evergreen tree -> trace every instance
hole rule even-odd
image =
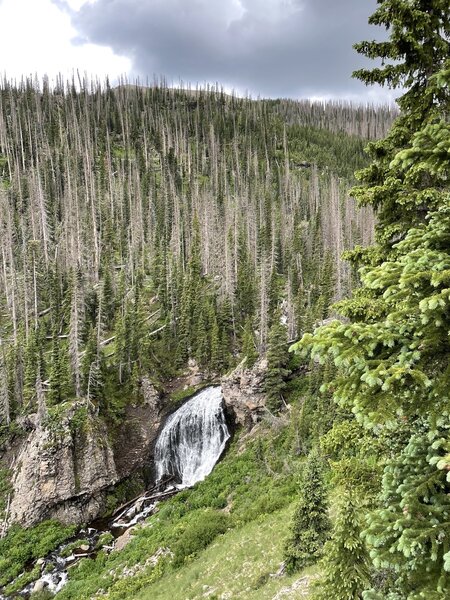
[[[367,82],[376,81],[409,88],[399,101],[403,112],[386,139],[372,146],[373,163],[362,174],[363,184],[354,191],[361,203],[369,203],[378,208],[377,245],[366,251],[356,250],[352,255],[353,260],[363,260],[362,287],[351,299],[339,305],[339,310],[350,322],[335,322],[305,337],[297,346],[323,361],[330,355],[339,370],[329,387],[338,402],[353,413],[367,428],[390,432],[392,450],[385,472],[379,508],[370,513],[366,537],[376,566],[400,573],[393,594],[409,600],[444,598],[450,593],[448,558],[450,533],[448,496],[450,485],[445,476],[448,460],[432,453],[442,445],[442,425],[448,421],[450,376],[449,363],[450,296],[448,290],[450,263],[450,204],[448,175],[450,167],[448,113],[450,106],[450,4],[439,0],[402,2],[384,0],[370,21],[391,27],[390,41],[381,44],[366,42],[357,47],[368,56],[397,59],[398,63],[358,74]],[[403,450],[397,433],[406,427],[407,432]],[[353,560],[350,552],[341,544],[342,559]],[[361,577],[358,584],[361,591],[365,588]],[[415,468],[417,460],[423,466]]]
[[[331,538],[324,546],[324,557],[321,564],[322,576],[317,585],[317,590],[313,596],[314,600],[357,600],[363,598],[363,593],[370,581],[370,563],[369,556],[361,537],[361,519],[358,504],[349,492],[344,492],[339,499],[338,510]]]
[[[209,361],[211,372],[220,373],[224,368],[224,361],[221,334],[217,318],[213,306],[210,306],[209,321],[211,323],[210,330],[210,361]]]
[[[92,327],[82,359],[81,366],[81,372],[82,392],[84,396],[90,400],[101,400],[103,396],[104,376],[104,368],[101,350],[98,346],[97,332]]]
[[[246,360],[246,366],[250,368],[253,366],[258,358],[258,353],[256,347],[256,343],[254,334],[253,319],[251,316],[248,316],[245,323],[242,339],[242,353]]]
[[[323,476],[323,461],[316,450],[312,450],[308,457],[301,482],[301,493],[300,500],[294,515],[291,536],[286,545],[284,553],[286,568],[288,572],[292,573],[316,562],[322,555],[324,545],[329,535],[330,525],[328,515],[327,492],[325,488]]]
[[[288,347],[287,328],[281,321],[281,314],[277,311],[272,325],[269,332],[267,356],[267,371],[265,379],[265,390],[267,398],[267,405],[270,410],[277,411],[281,408],[283,399],[283,392],[285,391],[287,384],[286,380],[290,373],[287,365],[289,360]]]
[[[381,0],[379,6],[369,20],[371,24],[383,26],[390,31],[389,40],[384,42],[366,41],[354,45],[357,51],[370,58],[382,58],[383,67],[359,70],[353,74],[368,85],[376,83],[394,88],[404,87],[407,91],[397,100],[402,112],[386,138],[368,145],[373,160],[370,166],[359,174],[364,184],[353,192],[362,204],[370,204],[377,209],[378,226],[377,230],[378,252],[389,252],[394,243],[403,237],[408,229],[423,222],[428,212],[439,207],[439,197],[429,190],[442,179],[443,171],[427,168],[418,176],[412,179],[405,176],[404,170],[392,169],[391,162],[399,151],[406,150],[405,158],[409,161],[413,160],[416,135],[426,124],[430,125],[427,147],[429,154],[436,150],[435,157],[437,161],[445,146],[445,124],[441,120],[448,110],[449,94],[445,81],[450,53],[450,10],[447,0],[413,0],[409,2],[394,0]],[[438,129],[443,137],[439,138]]]
[[[32,330],[29,334],[24,353],[24,378],[23,397],[25,406],[29,405],[34,400],[36,400],[36,381],[40,368],[40,362],[39,349],[36,330]]]
[[[55,333],[53,336],[51,356],[49,367],[48,388],[47,398],[50,405],[54,405],[68,400],[72,398],[74,394],[74,387],[71,375],[70,360],[67,343],[59,340]]]

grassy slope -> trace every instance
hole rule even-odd
[[[198,588],[223,580],[224,589],[232,583],[235,590],[246,589],[245,596],[235,596],[250,598],[247,588],[255,589],[255,598],[263,598],[264,578],[271,572],[276,572],[282,559],[282,549],[290,523],[289,514],[298,495],[298,482],[302,459],[292,450],[297,436],[291,422],[279,427],[263,426],[246,442],[244,450],[240,439],[234,441],[225,458],[207,479],[190,490],[186,490],[162,505],[159,513],[150,519],[145,527],[138,528],[132,541],[123,551],[106,556],[100,553],[96,560],[84,561],[72,571],[68,585],[57,596],[58,600],[74,600],[90,598],[103,589],[109,600],[134,600],[139,597],[156,598],[156,584],[162,592],[166,588],[173,598],[176,583],[180,581],[178,598],[186,600],[185,587],[197,580]],[[175,554],[172,559],[164,558],[156,567],[145,562],[161,548],[168,548]],[[201,565],[209,565],[206,582],[199,570]],[[235,573],[240,573],[243,579],[235,578]],[[124,578],[124,569],[130,576]],[[262,587],[257,589],[259,579]]]
[[[282,560],[284,543],[288,534],[293,508],[290,507],[260,518],[237,529],[232,530],[220,536],[192,562],[182,567],[178,572],[169,573],[153,584],[147,587],[136,596],[136,600],[195,600],[207,597],[211,600],[218,598],[227,598],[251,600],[273,599],[283,588],[287,588],[300,578],[304,577],[305,573],[288,576],[274,577],[270,575],[276,573]],[[307,579],[304,586],[283,596],[293,599],[307,597]]]

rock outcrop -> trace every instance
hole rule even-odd
[[[153,446],[156,440],[164,415],[164,411],[160,401],[159,394],[148,378],[144,377],[141,382],[141,393],[144,400],[137,404],[127,406],[124,418],[120,426],[115,432],[113,448],[115,464],[119,478],[122,479],[143,468],[151,468],[151,460],[153,452]]]
[[[136,405],[128,405],[122,424],[113,431],[108,429],[93,407],[89,407],[83,399],[56,407],[46,415],[28,415],[21,428],[28,433],[15,453],[14,463],[12,467],[12,493],[7,519],[9,525],[16,522],[26,526],[33,525],[44,519],[54,518],[64,523],[79,524],[91,521],[104,512],[108,493],[112,491],[115,484],[139,472],[149,465],[153,446],[162,420],[158,393],[149,380],[143,380],[141,388],[143,400]]]
[[[245,361],[241,362],[232,372],[221,379],[222,393],[227,410],[233,413],[236,423],[250,429],[261,417],[265,410],[264,380],[267,369],[267,363],[266,359],[262,359],[255,364],[252,368],[246,368]]]
[[[85,522],[97,516],[103,506],[105,489],[117,482],[118,478],[115,466],[113,452],[109,442],[106,428],[97,416],[91,413],[84,402],[77,401],[61,412],[41,421],[37,420],[35,426],[24,441],[16,459],[12,481],[13,491],[8,520],[28,526],[47,518],[55,518],[65,523],[80,523]]]

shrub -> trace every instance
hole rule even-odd
[[[198,511],[193,518],[189,520],[181,534],[175,543],[171,548],[174,553],[174,566],[178,566],[184,562],[188,557],[194,556],[209,545],[217,536],[223,533],[228,529],[229,523],[229,519],[228,515],[209,509],[202,511]]]

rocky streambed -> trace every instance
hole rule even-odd
[[[114,551],[120,551],[131,540],[134,527],[158,511],[158,505],[178,492],[180,488],[170,482],[172,478],[166,478],[145,493],[120,507],[108,518],[94,520],[88,527],[82,528],[72,537],[46,556],[30,563],[27,567],[26,573],[34,574],[34,580],[15,593],[7,596],[0,591],[0,600],[8,600],[14,598],[28,598],[34,593],[47,589],[56,595],[68,581],[71,568],[84,558],[94,558],[100,550],[107,553]],[[21,574],[17,581],[25,574]]]

